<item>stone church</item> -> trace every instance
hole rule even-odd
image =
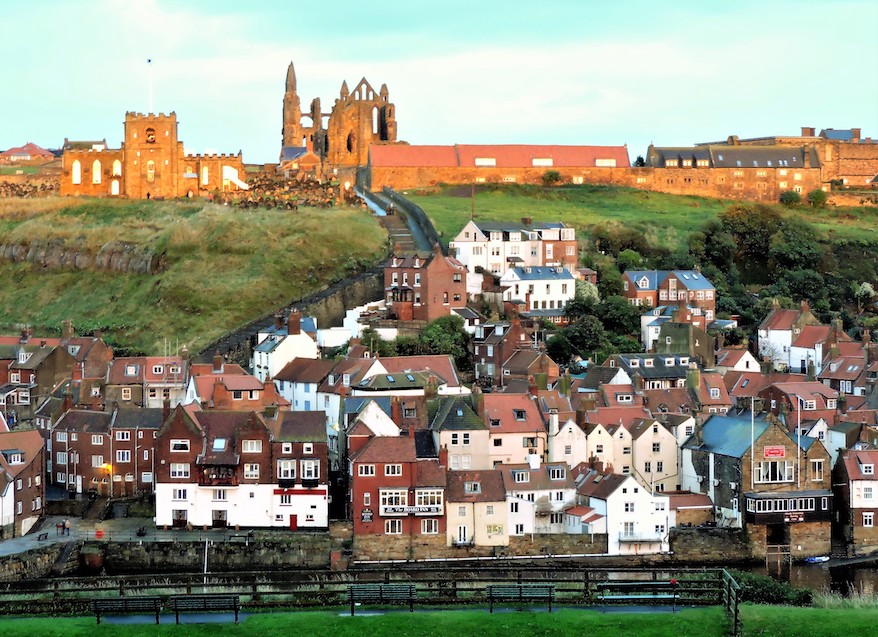
[[[292,62],[288,66],[283,104],[283,118],[281,163],[312,152],[323,166],[325,172],[336,172],[340,169],[348,171],[367,165],[370,145],[397,143],[397,128],[394,105],[390,101],[387,86],[383,83],[379,91],[375,91],[364,77],[351,92],[345,80],[342,84],[339,95],[329,113],[322,112],[320,97],[312,100],[309,112],[302,114],[294,66]]]
[[[125,117],[124,130],[124,141],[119,149],[108,149],[105,144],[94,144],[86,149],[75,143],[67,143],[62,158],[60,195],[106,197],[125,197],[134,199],[195,197],[219,191],[224,192],[247,189],[242,154],[187,154],[178,136],[176,114],[147,114],[128,112]]]

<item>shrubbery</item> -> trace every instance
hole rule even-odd
[[[765,575],[743,572],[734,572],[734,578],[742,586],[741,601],[750,602],[759,604],[805,606],[811,606],[813,601],[813,591],[809,589],[803,589],[797,588],[786,582],[779,581]]]

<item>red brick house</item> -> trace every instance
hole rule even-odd
[[[0,539],[22,535],[28,532],[43,514],[43,507],[45,500],[45,448],[41,434],[35,430],[9,432],[3,428],[0,432]]]
[[[409,254],[401,254],[398,247],[384,267],[385,292],[388,312],[400,320],[412,320],[431,321],[449,314],[452,308],[466,306],[467,268],[454,258],[444,256],[437,244],[431,255]]]
[[[833,484],[837,509],[843,535],[848,545],[848,553],[853,555],[869,553],[878,550],[878,526],[875,521],[878,516],[878,476],[875,471],[878,466],[878,450],[851,450],[843,454],[838,460],[833,472]]]

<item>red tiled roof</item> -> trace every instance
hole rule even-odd
[[[849,480],[878,480],[878,450],[860,450],[858,451],[849,451],[842,457],[844,462]],[[864,474],[861,466],[870,464],[873,466],[873,474]]]
[[[777,309],[772,311],[760,325],[760,329],[771,330],[791,330],[794,323],[800,315],[800,309]]]
[[[832,330],[831,326],[819,325],[817,326],[807,326],[803,327],[800,333],[793,342],[792,345],[796,347],[811,349],[818,343],[822,343],[826,341]]]
[[[671,510],[677,510],[687,508],[712,508],[713,504],[712,500],[706,494],[702,494],[686,492],[670,492],[665,494],[669,499],[669,506]]]
[[[10,432],[0,432],[0,449],[5,450],[17,449],[24,454],[24,463],[11,465],[7,463],[5,458],[0,453],[0,468],[6,471],[13,480],[23,469],[30,466],[34,458],[38,456],[44,446],[44,440],[39,430],[19,430]]]
[[[526,433],[545,430],[544,424],[534,401],[528,394],[489,393],[484,395],[484,403],[486,423],[496,420],[500,421],[500,427],[495,427],[490,430],[500,433]],[[515,418],[515,410],[520,410],[524,412],[524,419],[520,420]]]
[[[0,157],[11,157],[17,155],[29,155],[32,157],[53,157],[52,153],[33,143],[29,142],[22,146],[11,148],[1,153],[0,152]]]
[[[305,358],[295,358],[276,374],[274,380],[305,383],[321,383],[328,375],[336,364],[334,360],[309,359]]]
[[[552,167],[595,167],[597,159],[613,159],[617,167],[629,167],[628,149],[623,146],[572,146],[550,145],[458,145],[450,146],[372,145],[370,149],[370,162],[372,167],[476,167],[476,158],[489,158],[494,160],[494,166],[498,168],[532,168],[534,159],[552,159]]]
[[[502,474],[499,470],[484,470],[480,471],[448,471],[447,476],[446,501],[451,502],[495,502],[504,501],[506,494]],[[478,483],[480,487],[479,491],[475,493],[467,492],[465,488],[465,483]]]
[[[716,358],[717,365],[732,367],[740,361],[747,352],[747,350],[741,349],[722,349],[717,351]]]
[[[351,457],[351,462],[364,463],[409,463],[417,461],[415,442],[414,438],[406,437],[374,437],[368,443]]]
[[[600,407],[592,411],[585,411],[586,420],[588,423],[601,424],[605,426],[621,424],[627,428],[634,419],[639,418],[646,418],[650,417],[649,411],[640,405],[635,407]]]

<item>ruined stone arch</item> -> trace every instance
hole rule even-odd
[[[379,130],[379,110],[377,106],[372,106],[372,134],[374,135],[378,134]]]
[[[116,159],[112,165],[112,176],[121,176],[122,172],[122,165],[120,160]]]
[[[355,135],[352,130],[348,135],[346,141],[346,148],[349,153],[353,151],[356,144],[356,139]]]
[[[102,177],[101,171],[102,172],[101,162],[95,158],[92,165],[92,184],[100,184]]]

